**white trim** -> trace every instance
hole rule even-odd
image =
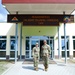
[[[7,51],[5,50],[0,50],[1,51]]]
[[[6,60],[6,57],[0,57],[0,60]]]

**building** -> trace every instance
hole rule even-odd
[[[37,41],[39,43],[40,49],[41,51],[41,47],[43,43],[44,38],[51,47],[52,52],[51,55],[52,58],[58,58],[59,55],[61,59],[62,58],[66,57],[65,56],[65,52],[64,47],[65,49],[64,40],[64,24],[62,23],[60,23],[60,26],[23,26],[23,24],[22,23],[18,23],[18,35],[17,40],[18,38],[18,44],[17,55],[18,59],[32,59],[31,51]],[[68,2],[67,0],[59,1],[58,2],[55,0],[56,1],[51,1],[45,0],[47,1],[42,1],[38,0],[38,1],[31,0],[31,2],[24,0],[16,0],[18,1],[12,0],[13,1],[7,0],[3,0],[3,4],[5,5],[7,10],[12,14],[16,14],[17,11],[19,15],[20,14],[63,14],[63,10],[64,12],[65,10],[66,14],[71,14],[71,13],[74,9],[75,3],[74,5],[75,1],[73,0],[72,0]],[[0,36],[0,59],[14,59],[15,57],[15,35],[16,23],[0,23],[1,28],[0,31],[1,29]],[[67,58],[75,58],[75,28],[74,30],[75,26],[75,23],[67,23],[66,26],[66,44],[67,54]],[[58,45],[58,38],[60,42],[59,43]],[[1,30],[4,28],[6,28],[5,30]],[[58,35],[59,32],[59,37]],[[60,48],[59,46],[60,44]],[[54,3],[56,4],[53,4]]]

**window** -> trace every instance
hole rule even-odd
[[[62,51],[62,57],[65,57],[65,51]],[[69,57],[69,51],[67,51],[67,57]]]
[[[50,44],[51,50],[54,50],[54,40],[50,40]]]
[[[30,37],[27,36],[26,39],[25,44],[26,42],[26,49],[25,47],[26,51],[26,58],[29,58],[30,48]]]
[[[50,39],[54,39],[54,37],[50,37]]]
[[[10,39],[10,46],[11,50],[15,50],[15,36],[11,36]]]
[[[74,39],[75,39],[75,36],[71,37]]]
[[[73,51],[73,57],[75,57],[75,51]]]
[[[15,36],[10,36],[10,50],[11,48],[10,54],[10,58],[15,58],[15,45],[16,41],[15,40]],[[17,52],[17,57],[18,55],[18,50]],[[18,38],[18,37],[17,36],[17,38]]]
[[[0,51],[0,57],[6,57],[6,51]]]
[[[29,58],[29,51],[26,51],[26,58]]]
[[[27,36],[26,39],[27,39],[31,38]]]
[[[29,47],[29,40],[27,38],[26,43],[26,50],[27,50],[31,49]]]
[[[0,57],[6,57],[6,45],[7,37],[5,36],[0,36]]]
[[[75,36],[71,37],[73,38],[73,57],[75,57]]]
[[[64,56],[65,58],[65,51],[63,50],[65,50],[64,37],[65,36],[61,36],[61,42],[62,52],[61,50],[62,54],[61,52],[63,58]],[[67,53],[67,57],[69,57],[69,36],[66,36],[66,41]]]
[[[61,39],[61,44],[62,50],[65,50],[64,38],[64,36],[62,36]],[[66,45],[68,51],[69,49],[69,36],[66,36]]]
[[[75,40],[73,40],[73,48],[75,51]]]
[[[0,49],[2,50],[6,50],[6,36],[0,36]]]
[[[73,48],[75,51],[75,36],[71,37],[73,38]]]

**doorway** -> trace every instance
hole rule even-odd
[[[39,45],[39,39],[31,39],[30,42],[31,43],[30,46],[30,55],[29,55],[31,59],[32,57],[32,52],[33,46],[34,48],[37,42]]]
[[[35,48],[36,43],[38,43],[40,48],[40,60],[42,57],[41,56],[42,50],[43,49],[41,49],[43,44],[43,40],[47,40],[47,44],[50,45],[51,49],[51,58],[55,57],[54,56],[54,41],[53,37],[45,36],[33,36],[27,39],[26,40],[26,49],[25,53],[26,57],[25,55],[26,59],[32,59],[32,50],[34,46]]]
[[[42,50],[43,40],[40,40],[40,60],[42,58],[41,53],[42,55]]]

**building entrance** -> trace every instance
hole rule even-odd
[[[44,36],[32,36],[27,38],[26,39],[26,45],[25,58],[28,59],[32,59],[32,50],[34,46],[35,48],[36,43],[38,43],[40,48],[40,60],[41,58],[41,51],[42,53],[41,48],[43,44],[43,40],[47,40],[47,44],[49,44],[51,48],[51,58],[55,57],[54,56],[54,37]]]

